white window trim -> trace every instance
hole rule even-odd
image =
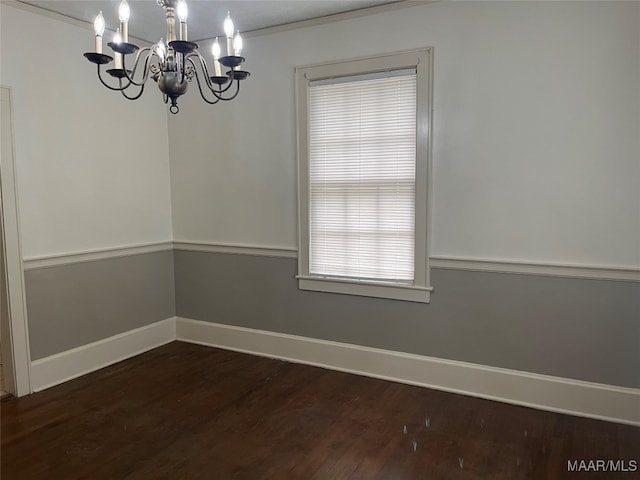
[[[433,48],[423,49],[300,67],[296,67],[296,98],[298,162],[298,281],[300,289],[429,303],[432,289],[430,284],[429,251],[431,170]],[[334,278],[310,275],[309,270],[309,158],[308,135],[308,90],[310,82],[323,79],[372,73],[388,70],[413,69],[417,71],[417,130],[415,232],[415,262],[414,283],[410,285]]]

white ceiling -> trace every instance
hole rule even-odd
[[[188,31],[190,40],[196,41],[223,35],[222,25],[226,14],[229,10],[238,30],[245,32],[316,18],[385,4],[398,3],[396,0],[218,0],[187,0],[189,11]],[[61,14],[75,19],[92,22],[99,11],[103,12],[108,29],[113,30],[118,26],[118,6],[121,0],[21,0],[22,2]],[[129,25],[129,35],[154,43],[166,35],[164,10],[156,4],[156,0],[128,0],[131,10]]]

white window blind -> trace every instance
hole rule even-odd
[[[416,69],[377,73],[310,82],[309,89],[309,270],[310,275],[410,284],[414,282],[416,169]]]

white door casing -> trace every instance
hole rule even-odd
[[[30,376],[30,360],[23,264],[22,258],[16,174],[14,156],[12,94],[11,87],[0,86],[1,95],[0,156],[0,207],[4,248],[7,285],[1,288],[6,288],[9,318],[2,318],[3,368],[4,367],[5,389],[18,397],[31,393]]]

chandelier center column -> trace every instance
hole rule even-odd
[[[167,29],[167,43],[177,40],[176,29],[176,0],[158,0],[157,3],[164,8],[166,17]]]

